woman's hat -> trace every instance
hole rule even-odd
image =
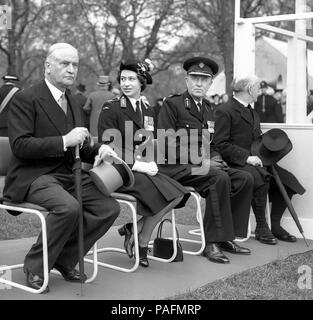
[[[144,60],[146,61],[140,62],[136,60],[130,60],[122,61],[120,65],[120,72],[124,70],[129,70],[133,71],[137,74],[142,76],[147,80],[147,84],[152,84],[152,78],[150,74],[149,73],[150,70],[152,70],[152,64],[150,60],[148,59]]]
[[[100,191],[105,195],[108,196],[122,186],[130,188],[134,185],[134,176],[132,171],[126,163],[121,159],[117,157],[114,157],[114,163],[104,162],[97,166],[91,169],[89,172],[91,178]]]
[[[254,141],[251,147],[251,154],[259,157],[262,161],[263,165],[267,166],[272,165],[276,163],[280,160],[292,150],[292,144],[287,134],[283,130],[279,129],[271,129],[258,138],[256,141]]]

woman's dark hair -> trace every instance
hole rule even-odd
[[[137,72],[136,74],[141,85],[141,92],[145,90],[147,85],[147,81],[146,78],[141,75],[140,76]],[[119,71],[117,76],[117,80],[120,85],[121,72],[122,71]],[[132,71],[131,69],[130,71]]]

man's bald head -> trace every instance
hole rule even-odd
[[[48,60],[52,58],[56,58],[62,54],[62,51],[67,50],[72,50],[72,51],[77,53],[78,56],[78,52],[76,48],[71,45],[67,43],[55,43],[49,47],[48,52],[46,58],[46,60]]]

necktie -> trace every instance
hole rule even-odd
[[[67,101],[65,95],[66,94],[62,94],[58,101],[58,103],[62,110],[63,110],[66,115],[67,113]]]
[[[265,95],[262,95],[262,111],[264,114],[265,110]]]
[[[197,105],[199,112],[202,113],[202,105],[199,101],[197,104]]]
[[[248,103],[247,108],[249,111],[253,121],[254,121],[254,117],[252,108],[250,104],[249,105]]]
[[[136,101],[136,111],[137,117],[141,125],[142,125],[142,113],[140,105],[140,102],[138,101]]]

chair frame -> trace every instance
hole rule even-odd
[[[119,265],[101,262],[97,259],[92,260],[85,258],[86,262],[92,263],[102,267],[109,268],[118,271],[128,273],[133,272],[138,269],[139,263],[139,246],[138,235],[137,214],[135,205],[137,201],[135,197],[119,193],[113,193],[112,196],[121,204],[126,204],[129,208],[131,210],[133,227],[134,238],[134,242],[135,258],[134,263],[129,267],[122,267]],[[175,218],[175,213],[173,209],[171,212],[173,224],[172,225],[173,252],[172,256],[168,259],[159,258],[152,255],[148,255],[147,257],[152,260],[168,263],[174,260],[177,254],[177,240]],[[126,254],[125,249],[115,247],[111,247],[97,248],[97,243],[93,250],[88,252],[87,255],[93,254],[97,256],[99,253],[108,252],[116,252]],[[129,200],[124,200],[126,196]]]

